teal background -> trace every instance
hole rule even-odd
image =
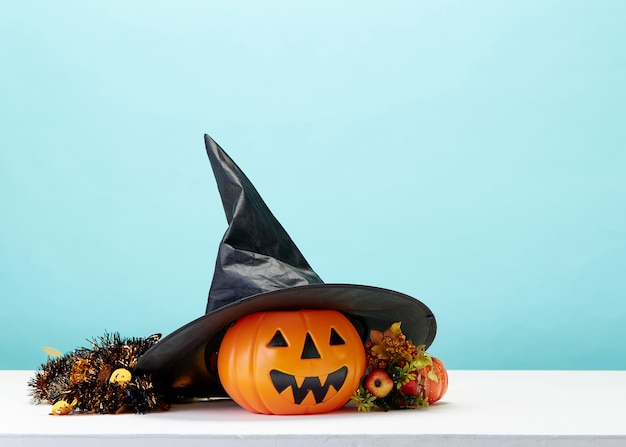
[[[218,244],[227,225],[204,148],[203,133],[209,133],[240,165],[324,281],[385,286],[422,299],[436,314],[440,331],[430,350],[452,369],[626,369],[626,349],[626,144],[625,108],[626,92],[626,2],[618,1],[434,1],[205,2],[201,1],[9,2],[0,14],[0,292],[0,369],[34,369],[45,361],[44,345],[68,351],[109,330],[133,337],[170,332],[203,314]]]

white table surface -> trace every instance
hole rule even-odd
[[[0,447],[91,446],[123,447],[194,446],[238,446],[242,445],[299,447],[304,446],[346,447],[355,446],[465,446],[567,446],[626,447],[626,371],[449,371],[449,390],[442,402],[422,410],[375,411],[363,415],[350,406],[329,414],[301,416],[272,416],[252,414],[228,400],[199,402],[176,405],[169,411],[146,414],[50,416],[50,405],[34,405],[30,403],[26,385],[33,371],[0,371]]]

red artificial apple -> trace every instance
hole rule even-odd
[[[417,396],[419,387],[418,381],[417,379],[413,379],[406,383],[407,384],[402,385],[400,389],[403,394],[407,396]]]
[[[365,389],[369,392],[374,396],[378,398],[384,398],[391,392],[394,387],[394,383],[392,379],[386,371],[382,369],[375,369],[366,377],[364,384]]]

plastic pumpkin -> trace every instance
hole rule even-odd
[[[358,387],[365,368],[365,355],[362,342],[355,328],[345,316],[334,310],[302,310],[297,311],[263,312],[251,314],[238,320],[227,330],[221,343],[218,358],[218,371],[221,383],[231,398],[241,406],[252,412],[268,414],[309,414],[330,412],[343,406]]]

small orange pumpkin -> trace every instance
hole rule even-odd
[[[442,361],[435,357],[432,357],[432,366],[427,366],[420,371],[426,378],[424,385],[424,392],[429,404],[436,402],[444,396],[448,388],[448,376],[446,368],[444,366]],[[429,373],[434,370],[434,374],[437,379],[436,381],[431,380]]]
[[[345,316],[334,310],[303,310],[297,311],[262,312],[251,314],[239,319],[225,333],[218,355],[218,371],[221,383],[231,398],[241,406],[253,412],[268,414],[309,414],[330,412],[343,406],[358,387],[365,368],[365,355],[362,342],[355,328]]]

